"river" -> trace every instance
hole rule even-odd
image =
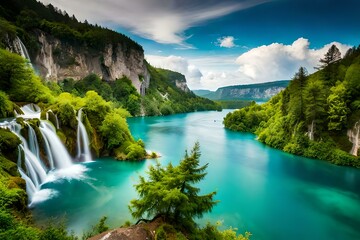
[[[222,221],[223,227],[238,227],[238,232],[251,231],[253,240],[262,239],[318,239],[360,239],[360,169],[336,166],[323,161],[298,157],[269,147],[257,141],[255,135],[251,134],[234,132],[224,129],[222,121],[229,109],[222,112],[201,112],[159,117],[131,118],[128,123],[134,137],[143,139],[147,148],[160,154],[158,161],[162,164],[172,163],[176,165],[184,155],[185,149],[191,149],[195,142],[199,140],[202,154],[201,164],[209,163],[207,177],[199,185],[203,193],[217,191],[215,199],[220,200],[211,213],[205,215],[203,219],[198,219],[199,223]],[[42,187],[56,190],[56,194],[50,198],[33,206],[33,212],[36,220],[40,223],[48,222],[52,218],[65,218],[68,228],[79,234],[85,229],[94,224],[103,216],[108,216],[108,224],[112,227],[120,226],[127,220],[133,221],[126,205],[137,195],[132,185],[138,182],[138,175],[143,175],[150,164],[154,164],[156,160],[149,160],[138,162],[121,162],[106,157],[83,165],[88,169],[83,176],[76,179],[64,179],[46,183]]]

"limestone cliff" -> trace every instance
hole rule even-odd
[[[238,99],[242,100],[246,99],[267,100],[278,93],[286,88],[290,81],[275,81],[277,82],[272,82],[256,84],[242,85],[231,86],[218,88],[215,92],[203,92],[202,96],[214,100],[233,100]]]
[[[38,44],[38,49],[36,53],[30,54],[30,60],[34,68],[43,78],[54,81],[61,80],[65,78],[72,78],[76,80],[83,78],[91,73],[95,73],[107,81],[112,81],[126,75],[131,80],[137,91],[143,95],[145,94],[145,90],[149,87],[150,75],[146,66],[143,52],[136,49],[127,48],[126,44],[120,42],[116,44],[108,44],[100,51],[95,51],[85,45],[71,44],[60,40],[49,34],[39,30],[35,34]],[[18,47],[24,45],[16,38],[7,48],[24,56],[22,48]]]

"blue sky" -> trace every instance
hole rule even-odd
[[[191,89],[215,89],[222,86],[263,82],[287,79],[291,78],[299,67],[304,65],[311,73],[318,61],[324,54],[331,44],[335,43],[343,53],[351,46],[360,45],[360,1],[356,0],[226,0],[219,1],[211,0],[107,0],[100,1],[92,0],[53,0],[42,0],[45,4],[50,3],[78,17],[78,19],[100,24],[126,34],[143,46],[147,60],[153,65],[181,72],[187,77],[188,84]]]

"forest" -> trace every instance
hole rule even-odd
[[[350,48],[342,58],[339,50],[334,44],[319,62],[318,71],[309,75],[304,67],[300,67],[287,88],[263,105],[254,104],[250,106],[228,114],[224,119],[224,124],[226,128],[236,131],[249,132],[255,133],[260,141],[272,147],[297,155],[325,160],[335,164],[359,167],[360,162],[357,156],[356,139],[352,139],[352,135],[358,133],[357,126],[360,120],[360,47]]]

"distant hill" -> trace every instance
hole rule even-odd
[[[283,80],[279,81],[271,82],[255,84],[241,85],[230,86],[219,88],[214,92],[207,90],[198,90],[192,91],[197,95],[208,98],[212,100],[265,100],[265,101],[269,99],[273,96],[277,94],[288,86],[290,81],[288,80]]]
[[[196,94],[198,96],[203,97],[211,93],[216,93],[213,91],[200,89],[198,90],[192,90],[194,94]]]

